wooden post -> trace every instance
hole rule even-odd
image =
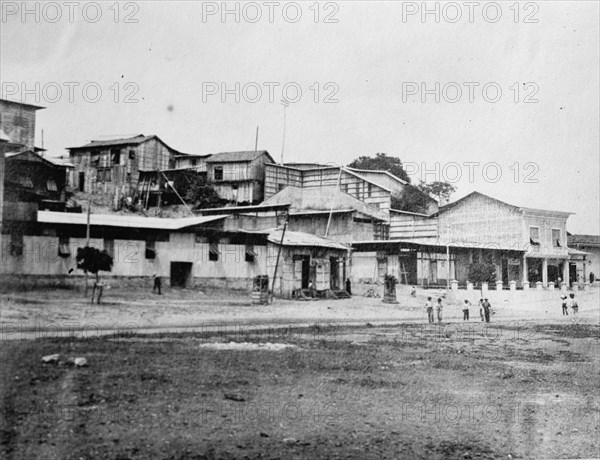
[[[282,233],[282,235],[279,248],[274,271],[271,292],[271,296],[275,295],[274,294],[274,287],[276,279],[281,252],[283,246],[284,238],[287,226],[287,216],[285,221]]]
[[[89,247],[90,243],[90,216],[91,200],[88,199],[87,219],[86,226],[86,247]],[[86,269],[85,271],[85,297],[89,296],[88,295],[88,273]]]

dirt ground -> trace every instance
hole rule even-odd
[[[424,305],[427,295],[443,296],[443,292],[419,290],[416,298],[410,297],[408,289],[399,293],[399,304],[385,304],[378,298],[355,297],[342,300],[297,301],[276,299],[272,304],[263,306],[251,305],[250,293],[214,291],[205,293],[192,290],[165,289],[162,296],[149,291],[113,288],[105,291],[102,305],[90,304],[81,292],[69,290],[40,290],[0,294],[0,339],[64,336],[69,330],[83,330],[88,337],[99,333],[142,332],[164,328],[192,328],[202,330],[214,328],[218,325],[243,326],[254,324],[324,324],[333,323],[337,324],[419,322],[426,320]],[[558,291],[555,300],[536,303],[492,305],[495,312],[492,321],[527,321],[544,322],[549,321],[568,322],[571,318],[562,316]],[[600,324],[600,289],[578,295],[582,323]],[[448,322],[462,322],[462,305],[447,303],[444,310],[443,319]],[[479,324],[480,318],[476,308],[471,308],[471,322]]]
[[[382,304],[381,299],[365,298],[311,302],[277,301],[269,306],[252,306],[246,296],[168,290],[162,297],[145,292],[121,292],[112,291],[103,305],[90,305],[80,294],[69,291],[38,291],[1,295],[0,458],[15,459],[291,459],[343,458],[358,459],[590,458],[600,456],[599,293],[580,294],[581,316],[575,324],[553,304],[497,306],[490,325],[481,322],[473,310],[471,322],[463,322],[459,305],[446,305],[443,324],[426,324],[421,291],[417,298],[406,297],[399,305]],[[58,333],[61,326],[126,324],[133,321],[135,328],[114,326],[115,335]],[[89,366],[69,366],[67,359],[84,356]],[[58,364],[43,364],[42,356],[60,353]],[[21,332],[31,326],[41,327],[39,335]],[[240,326],[249,324],[262,325],[260,330]],[[271,329],[270,323],[288,326]],[[198,328],[179,329],[174,326],[194,326]],[[241,325],[222,328],[214,324]]]
[[[497,323],[483,331],[414,324],[389,327],[363,327],[292,329],[276,334],[248,332],[245,336],[207,333],[118,336],[89,339],[59,338],[2,342],[2,405],[0,457],[10,459],[204,459],[431,458],[435,459],[564,458],[598,457],[599,451],[599,379],[598,325],[568,324],[536,325],[528,331]],[[73,367],[64,363],[68,357],[86,357],[88,367]],[[54,352],[62,355],[58,364],[43,364],[40,357]]]

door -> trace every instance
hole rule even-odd
[[[429,280],[430,284],[437,284],[438,282],[438,267],[437,260],[430,260],[429,263]]]
[[[340,290],[339,264],[339,261],[337,257],[330,257],[330,269],[331,285],[331,289],[335,291]]]
[[[79,175],[78,188],[80,192],[84,192],[85,190],[85,172],[79,172]]]
[[[190,262],[171,262],[171,270],[170,274],[171,286],[172,287],[184,288],[189,287],[191,281],[192,265],[194,265]]]
[[[310,257],[305,255],[302,259],[302,289],[308,289],[309,282],[310,278]]]

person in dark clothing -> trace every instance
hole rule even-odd
[[[488,299],[486,298],[482,304],[484,312],[485,322],[489,323],[490,321],[490,315],[491,305]]]
[[[346,280],[346,292],[350,295],[352,295],[351,282],[351,281],[348,277]]]
[[[154,293],[154,292],[158,291],[158,294],[161,295],[161,280],[160,276],[154,275],[154,280],[152,292]]]
[[[562,314],[564,315],[568,315],[568,311],[567,302],[568,298],[566,294],[562,294],[561,296],[562,306]]]

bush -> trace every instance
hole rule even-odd
[[[480,284],[484,282],[490,283],[495,283],[496,279],[496,269],[495,265],[488,263],[474,263],[469,265],[469,280],[475,284]]]

